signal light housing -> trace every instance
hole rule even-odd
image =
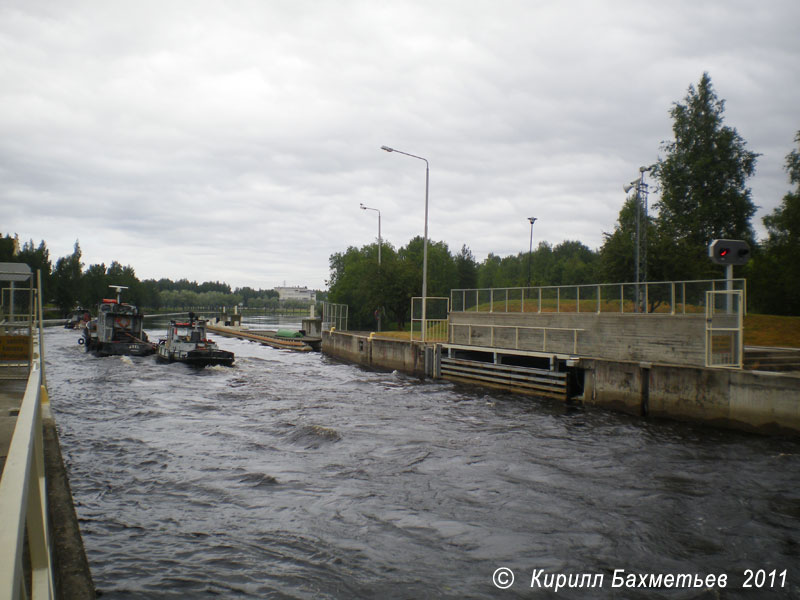
[[[751,256],[750,246],[742,240],[717,239],[712,241],[708,248],[709,256],[714,263],[725,265],[743,265],[747,263]]]

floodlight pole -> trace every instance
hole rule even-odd
[[[623,188],[626,193],[631,189],[635,187],[636,210],[635,221],[635,237],[636,241],[635,248],[635,290],[636,300],[634,310],[638,313],[641,309],[642,299],[640,293],[640,265],[642,273],[641,279],[647,282],[647,271],[646,267],[647,255],[647,247],[646,243],[647,233],[647,185],[644,181],[644,174],[652,169],[654,165],[649,166],[641,166],[639,169],[640,177],[623,186]],[[641,224],[641,217],[643,211],[644,213],[644,225]],[[642,210],[642,200],[644,200],[644,210]],[[643,307],[645,312],[647,307]]]

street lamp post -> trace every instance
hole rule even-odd
[[[528,219],[530,223],[531,227],[530,236],[529,259],[528,270],[527,287],[531,287],[531,271],[532,249],[533,229],[535,221],[538,219],[534,217],[529,217]]]
[[[425,209],[424,230],[423,253],[423,271],[422,294],[422,341],[426,342],[426,330],[427,326],[426,321],[427,287],[427,256],[428,234],[428,203],[429,181],[429,163],[427,159],[383,145],[381,149],[387,152],[395,152],[424,161],[426,165],[425,194]]]
[[[361,203],[360,204],[360,208],[363,210],[371,210],[377,212],[378,216],[378,262],[379,270],[380,272],[381,260],[381,248],[382,244],[381,231],[381,215],[380,210],[373,208],[368,207]],[[377,327],[378,331],[381,331],[381,310],[380,306],[377,310]]]
[[[359,207],[363,210],[371,210],[377,212],[378,216],[378,265],[381,266],[381,248],[382,244],[381,231],[381,214],[379,209],[367,207],[361,203]]]

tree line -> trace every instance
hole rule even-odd
[[[127,286],[122,300],[150,310],[180,310],[198,307],[205,308],[239,306],[254,309],[276,310],[283,307],[294,308],[297,301],[279,302],[279,295],[275,290],[244,287],[233,289],[226,283],[216,281],[199,283],[185,279],[174,281],[166,278],[139,280],[132,266],[124,266],[113,260],[108,267],[103,263],[84,266],[79,241],[75,243],[72,254],[58,259],[52,264],[46,243],[42,241],[36,246],[32,239],[20,245],[16,237],[0,236],[0,262],[18,262],[28,264],[34,271],[39,270],[42,278],[42,297],[44,302],[55,306],[60,313],[65,314],[79,307],[92,310],[102,298],[113,298],[116,292],[109,285]]]
[[[613,230],[604,234],[602,247],[594,251],[578,241],[567,241],[553,247],[543,241],[533,252],[502,257],[492,254],[478,264],[466,244],[454,255],[444,242],[429,242],[428,296],[448,296],[450,289],[511,287],[538,286],[634,282],[637,212],[639,221],[642,281],[666,281],[723,278],[725,268],[710,261],[707,248],[712,239],[740,239],[748,242],[752,250],[752,261],[737,269],[736,276],[748,279],[748,311],[782,315],[800,315],[800,131],[794,137],[799,146],[787,154],[785,167],[794,190],[787,193],[778,207],[763,220],[769,236],[757,241],[751,222],[756,209],[746,182],[755,172],[758,154],[750,150],[736,129],[724,124],[724,101],[717,97],[708,74],[704,72],[697,87],[690,85],[686,97],[671,107],[674,139],[661,144],[662,157],[653,165],[644,167],[657,182],[660,199],[654,204],[655,214],[644,214],[642,196],[634,185],[622,206]],[[422,263],[422,239],[418,237],[396,251],[389,243],[382,246],[382,264],[378,267],[376,243],[334,254],[330,258],[329,298],[333,302],[348,304],[352,327],[374,327],[377,307],[398,326],[404,327],[409,318],[411,297],[421,295]]]

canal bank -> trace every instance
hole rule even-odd
[[[95,598],[96,594],[78,522],[68,475],[62,454],[56,423],[50,414],[43,419],[43,438],[45,477],[47,482],[47,500],[50,530],[52,535],[52,557],[56,598],[68,600],[87,600]]]

